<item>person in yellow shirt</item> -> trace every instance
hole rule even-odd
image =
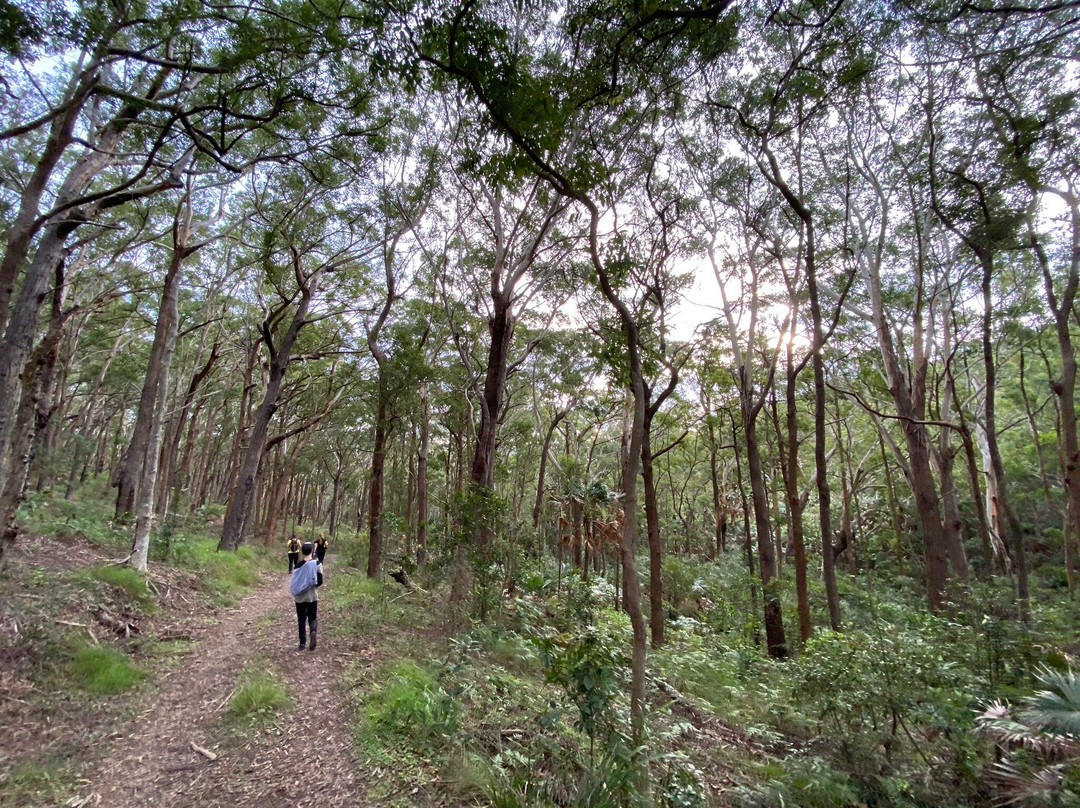
[[[288,570],[289,573],[301,565],[300,558],[302,544],[294,533],[287,544],[287,551],[289,563]]]

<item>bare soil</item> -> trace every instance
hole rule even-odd
[[[120,808],[142,806],[357,806],[369,805],[365,780],[353,754],[348,709],[340,682],[348,660],[357,658],[357,648],[348,649],[321,630],[318,651],[297,652],[296,620],[285,571],[267,575],[255,591],[235,606],[215,612],[183,571],[150,570],[166,608],[151,621],[127,615],[111,605],[82,606],[83,614],[40,614],[36,617],[99,637],[109,632],[182,639],[184,648],[172,660],[159,660],[146,685],[109,703],[71,696],[50,697],[28,677],[0,669],[0,774],[6,774],[14,761],[63,761],[68,777],[76,773],[76,797],[66,788],[53,804],[74,806],[99,805]],[[274,671],[289,684],[293,702],[274,719],[260,724],[239,721],[228,714],[229,700],[247,672]],[[25,606],[43,597],[15,582],[5,581],[0,594],[0,655],[20,646],[11,635],[26,630]],[[103,561],[84,547],[50,547],[49,567],[85,567]],[[333,596],[326,591],[321,599],[325,605]],[[23,562],[35,563],[24,552]]]

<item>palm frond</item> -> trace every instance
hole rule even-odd
[[[1005,806],[1018,804],[1040,793],[1052,793],[1061,787],[1064,777],[1063,772],[1064,766],[1058,765],[1043,768],[1033,772],[1025,771],[1010,760],[1002,760],[991,769],[990,777],[997,787],[1000,795],[995,804],[999,806]]]
[[[1044,669],[1036,677],[1045,688],[1026,700],[1021,719],[1044,731],[1080,740],[1080,674],[1071,670],[1065,673]]]

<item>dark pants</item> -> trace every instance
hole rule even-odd
[[[311,602],[299,602],[295,603],[298,621],[299,639],[300,645],[306,645],[307,639],[307,628],[310,623],[310,630],[313,635],[317,632],[317,601]]]
[[[316,555],[318,563],[322,564],[326,553],[326,547],[321,548],[317,547],[316,550]]]
[[[294,568],[298,568],[301,566],[300,555],[299,551],[294,553],[288,553],[289,564],[288,571],[291,572]]]

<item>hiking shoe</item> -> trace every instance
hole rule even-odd
[[[303,651],[306,649],[305,643],[299,643],[297,649],[296,649],[298,652]]]
[[[316,636],[314,632],[312,632],[311,637],[309,651],[315,651],[317,644]]]

